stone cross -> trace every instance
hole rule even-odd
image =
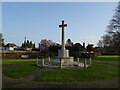
[[[64,27],[67,27],[67,24],[64,24],[64,20],[62,20],[62,25],[59,25],[60,28],[62,28],[62,55],[64,58],[65,53],[64,55],[65,49],[65,38]]]

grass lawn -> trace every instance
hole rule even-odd
[[[4,66],[5,65],[14,64],[18,64],[22,63],[26,64],[33,63],[35,64],[36,63],[36,59],[2,59],[2,65]],[[49,60],[47,59],[45,59],[45,62]],[[41,60],[39,60],[39,63],[41,63]]]
[[[120,56],[116,56],[106,55],[102,55],[104,56],[99,56],[92,58],[92,62],[97,63],[102,63],[115,64],[117,65],[118,63],[120,66]],[[36,63],[36,59],[2,59],[2,65],[15,64],[24,63],[28,64],[29,63]],[[49,60],[47,59],[45,59],[45,62]],[[42,60],[39,60],[40,64],[41,62],[40,61]],[[50,60],[53,61],[53,59]],[[77,59],[74,60],[77,61]],[[119,60],[118,61],[118,59],[119,59]]]
[[[114,56],[108,55],[104,55],[102,56],[98,56],[93,58],[92,61],[92,62],[96,63],[100,63],[111,64],[120,65],[120,56],[118,56],[112,55]]]
[[[86,69],[82,68],[71,68],[55,69],[55,70],[44,73],[43,75],[35,78],[34,80],[39,81],[61,81],[65,82],[70,81],[87,81],[98,80],[110,78],[117,77],[118,75],[118,68],[116,67],[114,67],[106,65],[97,65],[93,64],[92,66]],[[36,59],[2,59],[2,65],[5,66],[14,64],[18,64],[18,66],[15,66],[8,69],[3,72],[6,75],[13,78],[18,78],[18,79],[22,78],[27,75],[35,71],[40,70],[40,67],[38,67],[34,64],[36,64]],[[118,63],[118,58],[120,58],[120,56],[110,56],[106,55],[108,56],[98,56],[93,58],[92,61],[92,62],[97,63],[104,63],[117,65]],[[45,62],[49,60],[47,59],[45,59]]]
[[[100,80],[110,78],[117,77],[118,75],[118,68],[110,67],[112,66],[98,65],[92,65],[92,66],[86,69],[82,68],[68,68],[58,69],[44,73],[43,75],[35,78],[34,80],[37,81],[51,81],[70,82],[83,81],[87,81]]]
[[[15,66],[6,70],[3,72],[5,75],[10,77],[19,79],[33,72],[41,69],[41,68],[36,66],[35,63],[36,65],[36,59],[2,59],[2,66],[6,66],[16,64],[19,66]],[[47,59],[45,59],[45,62],[49,60]],[[39,60],[39,63],[41,63],[41,60]]]
[[[36,59],[2,59],[2,65],[14,64],[25,63],[32,63],[36,61]]]
[[[3,73],[8,76],[13,78],[20,79],[25,76],[31,73],[32,72],[36,71],[41,69],[41,68],[36,66],[35,64],[30,64],[32,65],[28,64],[30,65],[21,65],[10,68],[4,71]]]

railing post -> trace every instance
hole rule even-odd
[[[42,66],[44,66],[44,58],[42,58]]]
[[[90,67],[92,65],[92,61],[90,57]]]
[[[60,68],[62,68],[62,58],[60,58]]]
[[[38,56],[36,59],[36,64],[38,67]]]
[[[79,58],[78,56],[77,61],[79,64]]]
[[[48,61],[50,62],[50,57],[48,57]]]
[[[77,59],[78,65],[79,67],[80,65],[79,60],[79,56]]]
[[[84,58],[84,68],[86,68],[86,58]]]

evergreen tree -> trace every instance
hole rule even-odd
[[[24,48],[35,48],[35,42],[33,45],[32,41],[27,40],[27,43],[25,39],[24,44],[23,42],[21,47]]]
[[[33,45],[33,48],[35,48],[35,42]]]
[[[33,48],[32,40],[31,42],[30,40],[29,47],[29,48]]]

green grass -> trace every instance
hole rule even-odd
[[[31,63],[36,61],[36,59],[2,59],[2,65],[14,64],[25,63]]]
[[[40,81],[64,81],[62,82],[69,81],[87,81],[98,80],[110,78],[117,77],[118,72],[118,68],[116,68],[111,66],[105,65],[107,66],[103,65],[97,65],[93,64],[92,66],[86,69],[82,68],[71,68],[67,69],[69,68],[58,69],[44,73],[43,75],[36,78],[33,80]],[[3,67],[5,64],[5,66],[14,64],[18,64],[18,66],[15,66],[4,71],[3,73],[8,76],[14,78],[18,78],[18,79],[22,78],[27,75],[35,71],[40,70],[40,67],[35,66],[36,62],[36,59],[2,59],[2,63]],[[92,62],[97,63],[104,63],[117,65],[118,63],[118,58],[120,58],[120,56],[110,56],[106,55],[108,56],[98,56],[93,58],[92,61]],[[45,62],[49,60],[47,59],[45,59]],[[24,65],[21,65],[22,64]]]
[[[41,68],[36,66],[35,64],[30,64],[32,65],[21,65],[13,67],[8,69],[3,72],[6,76],[8,76],[12,78],[20,79],[25,76],[33,72],[41,69]]]
[[[102,55],[104,56],[99,56],[92,58],[92,62],[97,63],[102,63],[113,64],[117,65],[118,63],[120,66],[120,61],[118,61],[118,58],[120,58],[120,56],[116,56],[106,55]],[[27,63],[25,64],[30,63],[36,63],[36,59],[2,59],[2,65],[14,64]],[[47,59],[45,59],[45,62],[49,60]],[[53,59],[50,60],[53,61]],[[74,60],[77,61],[77,59]],[[40,63],[40,60],[39,61]]]
[[[116,56],[112,55],[114,56],[108,55],[104,55],[102,56],[98,56],[93,58],[92,61],[92,62],[97,63],[102,63],[109,64],[120,65],[120,56]]]
[[[98,65],[92,65],[92,66],[86,69],[82,68],[68,68],[58,69],[44,73],[43,75],[35,78],[34,80],[37,81],[50,81],[65,82],[70,82],[83,81],[87,81],[100,80],[110,78],[117,77],[118,75],[118,68],[110,67],[112,66]]]
[[[20,63],[26,64],[31,63],[36,63],[36,59],[2,59],[2,65],[17,64],[21,64]],[[49,60],[47,59],[45,59],[45,62]],[[39,63],[41,63],[41,60],[39,60]]]

